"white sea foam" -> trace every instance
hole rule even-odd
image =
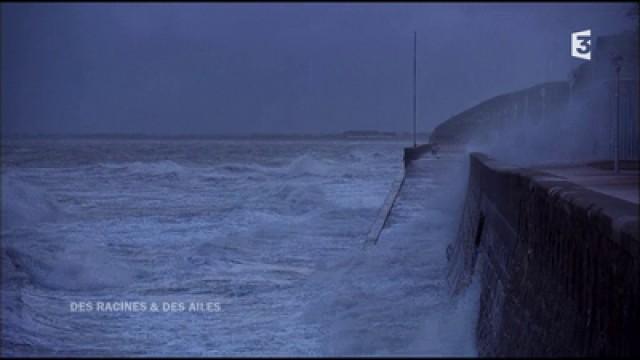
[[[327,160],[320,160],[308,154],[305,154],[294,159],[289,165],[285,166],[282,170],[285,174],[292,176],[316,175],[325,176],[335,176],[337,171],[341,169],[337,164]]]

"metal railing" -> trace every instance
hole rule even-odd
[[[638,104],[639,100],[638,87],[638,81],[628,80],[621,80],[619,90],[619,107],[616,100],[617,94],[615,82],[611,81],[609,85],[611,88],[609,101],[609,105],[611,117],[611,130],[610,134],[611,140],[611,151],[615,154],[617,146],[618,158],[621,160],[639,160],[640,148],[640,136],[639,132],[640,128],[639,123],[640,120]]]
[[[619,86],[619,99],[616,79],[611,79],[598,82],[587,87],[574,92],[571,96],[582,97],[591,96],[592,101],[584,104],[590,119],[584,126],[599,126],[603,131],[602,138],[608,145],[608,157],[612,160],[617,157],[620,161],[631,160],[640,160],[640,129],[639,94],[640,82],[636,79],[620,79]]]

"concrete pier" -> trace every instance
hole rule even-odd
[[[465,170],[462,163],[467,160],[465,154],[459,151],[446,151],[436,154],[431,153],[431,146],[422,145],[416,148],[405,148],[404,168],[392,185],[389,193],[367,237],[367,245],[374,244],[383,236],[383,229],[394,224],[402,225],[414,220],[434,208],[433,199],[446,183],[450,181],[449,176],[462,176],[461,172]],[[422,236],[418,230],[413,236]]]

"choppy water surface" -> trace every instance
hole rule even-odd
[[[402,143],[381,141],[359,142],[337,141],[87,140],[16,140],[3,142],[2,195],[2,355],[320,355],[332,353],[330,327],[319,319],[340,309],[318,298],[330,293],[336,276],[348,276],[337,262],[363,253],[361,244],[401,165]],[[218,303],[218,311],[95,311],[96,302]],[[93,310],[72,311],[71,307],[92,302]],[[376,350],[365,343],[358,347],[363,355]],[[376,281],[360,273],[362,281]]]

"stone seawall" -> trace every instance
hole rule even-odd
[[[638,232],[638,210],[635,204],[592,191],[543,172],[504,165],[475,152],[471,156],[467,194],[458,235],[447,251],[449,262],[449,281],[454,292],[460,291],[472,281],[481,281],[480,311],[476,330],[477,348],[480,356],[554,356],[623,355],[640,354],[640,246]]]

